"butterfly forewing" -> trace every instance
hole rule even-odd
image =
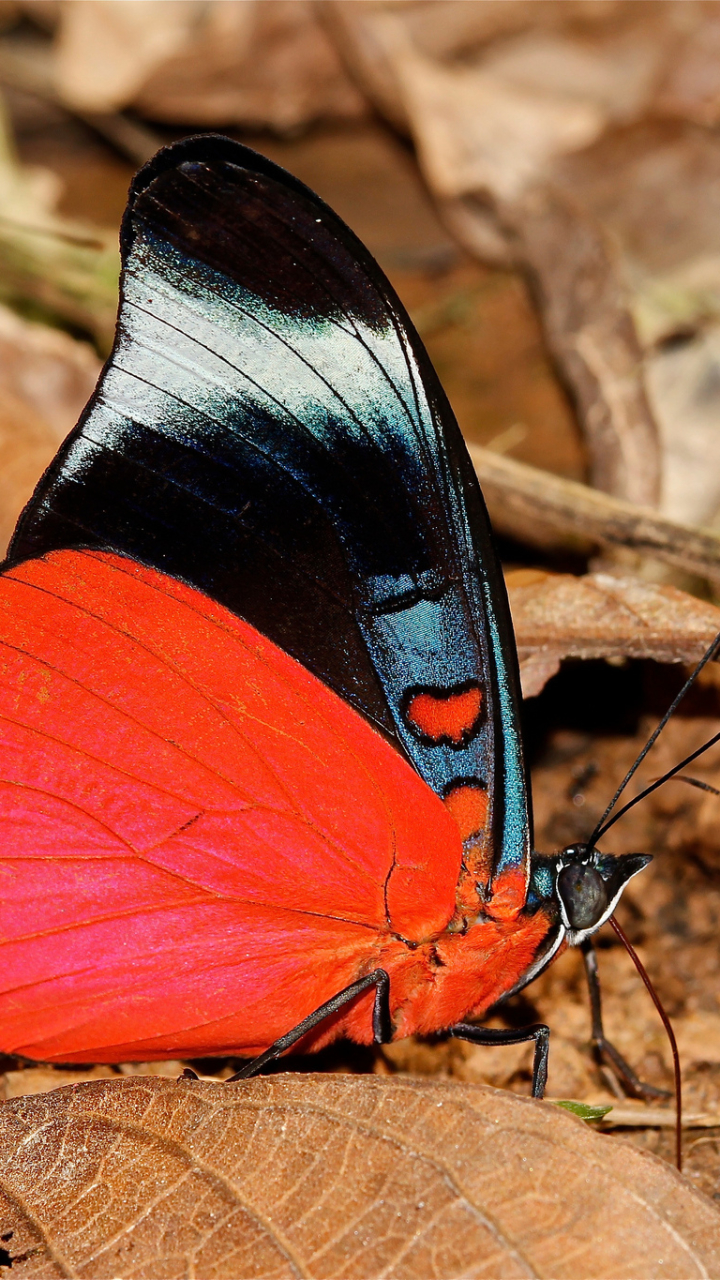
[[[117,341],[96,394],[23,515],[11,548],[11,564],[61,548],[97,548],[133,558],[192,585],[246,620],[367,717],[410,761],[451,810],[478,880],[515,872],[515,906],[522,905],[530,839],[527,795],[520,743],[516,663],[504,591],[479,490],[455,421],[414,330],[387,281],[355,237],[319,199],[281,170],[236,143],[205,137],[167,148],[136,178],[123,231],[124,270]]]

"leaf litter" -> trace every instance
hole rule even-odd
[[[708,1277],[720,1269],[719,1219],[712,1205],[669,1167],[622,1144],[613,1143],[565,1111],[476,1085],[442,1081],[307,1075],[264,1078],[233,1085],[147,1078],[92,1082],[5,1103],[0,1112],[0,1238],[13,1276],[62,1277],[200,1276],[212,1280],[264,1277],[438,1277],[635,1277]],[[614,1231],[602,1234],[610,1217]]]

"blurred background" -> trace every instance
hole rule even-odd
[[[368,245],[404,300],[431,355],[470,445],[500,538],[522,657],[539,847],[550,849],[586,836],[651,727],[720,623],[720,198],[720,2],[714,0],[27,0],[0,0],[0,542],[3,547],[39,476],[88,399],[112,340],[117,299],[119,223],[132,173],[164,143],[194,132],[220,130],[267,154],[318,191]],[[623,919],[676,1021],[691,1108],[705,1116],[703,1134],[688,1139],[690,1176],[720,1197],[720,889],[720,801],[715,793],[671,784],[618,829],[614,849],[643,848],[663,855],[623,899]],[[557,1096],[617,1101],[618,1082],[588,1054],[589,1020],[577,953],[570,953],[502,1015],[506,1022],[548,1020],[554,1029],[550,1092]],[[627,959],[607,938],[602,945],[610,1033],[643,1076],[663,1087],[671,1082],[668,1048]],[[475,1049],[390,1045],[376,1059],[328,1057],[330,1068],[438,1071],[528,1091],[529,1051]],[[708,674],[700,696],[676,719],[649,777],[658,774],[720,727],[717,677]],[[662,1154],[672,1150],[669,1121],[644,1128],[636,1117],[627,1133]],[[708,785],[720,785],[720,768],[710,760],[698,772]]]
[[[90,342],[99,357],[109,350],[116,306],[117,230],[131,173],[163,142],[200,130],[224,130],[289,168],[330,202],[368,245],[397,287],[429,348],[467,438],[499,453],[657,510],[676,520],[713,527],[720,508],[720,218],[720,8],[716,0],[197,0],[0,0],[0,83],[4,108],[0,149],[0,296],[13,311]],[[42,339],[3,316],[0,331],[0,540],[6,539],[32,478],[76,416],[95,374],[91,351],[47,337],[48,370],[30,386]],[[23,460],[15,447],[21,421],[11,406],[27,396],[34,413],[22,412]],[[33,349],[34,358],[9,359],[13,343]]]

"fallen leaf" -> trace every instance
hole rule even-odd
[[[676,51],[678,16],[670,4],[639,20],[633,4],[522,3],[506,4],[396,4],[391,0],[360,6],[341,0],[330,0],[331,30],[356,76],[378,107],[404,123],[415,136],[431,187],[446,197],[480,189],[500,198],[513,197],[544,174],[552,157],[585,146],[615,120],[626,121],[640,115],[652,98],[659,73],[666,69],[669,45]]]
[[[697,662],[716,635],[720,634],[720,609],[673,587],[597,573],[578,576],[523,569],[509,572],[506,578],[519,656],[524,697],[536,696],[550,677],[556,673],[563,658],[650,658],[662,662]]]
[[[300,128],[321,117],[358,118],[366,112],[364,100],[347,75],[309,0],[209,0],[177,0],[131,5],[115,0],[71,0],[61,7],[56,52],[56,79],[61,98],[76,109],[98,112],[116,111],[130,105],[151,119],[202,125],[235,123],[284,131]]]
[[[712,1205],[671,1169],[551,1106],[478,1086],[379,1077],[277,1076],[231,1085],[140,1078],[85,1084],[0,1104],[0,1236],[14,1276],[143,1277],[312,1277],[523,1277],[643,1279],[706,1277],[720,1271],[720,1216]]]

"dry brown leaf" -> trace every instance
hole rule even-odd
[[[451,199],[479,192],[505,203],[549,179],[554,159],[580,151],[616,125],[627,126],[651,113],[713,122],[717,111],[717,70],[712,53],[718,40],[717,8],[690,0],[667,0],[659,5],[639,6],[630,0],[589,3],[458,3],[453,0],[438,0],[433,4],[373,0],[360,6],[346,0],[325,0],[323,7],[337,45],[368,96],[414,134],[429,183],[438,196]]]
[[[524,697],[537,695],[565,658],[650,658],[664,663],[697,661],[720,630],[720,609],[673,587],[597,573],[580,577],[523,569],[509,572],[506,578],[520,662]]]
[[[706,1277],[720,1272],[720,1217],[713,1206],[670,1168],[590,1129],[576,1118],[553,1107],[475,1085],[373,1077],[278,1076],[232,1086],[146,1078],[79,1085],[37,1097],[16,1099],[0,1105],[1,1240],[17,1277],[182,1277],[193,1274],[211,1280],[263,1277],[447,1277],[666,1278]]]
[[[346,75],[308,0],[146,0],[141,4],[129,4],[121,0],[70,0],[61,7],[56,56],[57,84],[62,99],[78,110],[108,112],[131,105],[152,119],[207,125],[236,123],[291,131],[321,117],[357,118],[365,112],[364,100]]]

